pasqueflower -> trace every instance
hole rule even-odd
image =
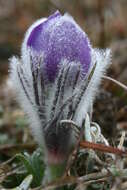
[[[98,92],[98,88],[101,78],[110,62],[110,49],[102,50],[92,48],[88,37],[84,31],[76,23],[72,17],[67,14],[62,16],[58,11],[47,18],[43,18],[35,22],[27,31],[22,45],[21,58],[13,57],[11,60],[10,71],[10,76],[17,94],[17,98],[24,110],[28,116],[33,135],[39,144],[44,147],[45,161],[48,166],[50,179],[52,179],[63,174],[68,158],[74,147],[77,141],[73,127],[74,122],[78,126],[79,130],[81,129],[87,112],[89,112],[93,104],[95,97]]]

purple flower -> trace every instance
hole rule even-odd
[[[34,136],[37,141],[44,149],[46,162],[51,166],[50,169],[51,174],[54,166],[61,166],[60,171],[63,172],[65,164],[77,141],[74,127],[77,126],[79,131],[82,128],[87,112],[90,112],[96,95],[98,91],[98,87],[100,83],[102,75],[103,75],[110,62],[110,50],[108,49],[102,51],[91,47],[88,37],[70,16],[66,14],[62,16],[57,10],[57,12],[46,19],[46,18],[41,19],[33,24],[27,31],[22,47],[22,55],[20,59],[13,57],[10,62],[10,79],[14,82],[14,87],[17,93],[17,99],[28,116],[31,128]]]
[[[70,16],[66,15],[62,16],[58,11],[53,14],[53,15],[49,16],[46,20],[40,20],[38,24],[31,27],[29,31],[29,35],[26,35],[25,44],[23,45],[27,48],[26,49],[30,48],[37,52],[38,54],[43,53],[44,55],[45,70],[47,74],[49,81],[53,82],[58,72],[58,67],[61,61],[64,59],[68,60],[68,62],[72,62],[73,61],[81,64],[83,69],[83,73],[87,73],[90,67],[91,59],[91,47],[88,39],[84,31],[81,30],[81,29]]]

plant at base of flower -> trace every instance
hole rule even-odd
[[[74,147],[77,142],[73,128],[74,122],[78,126],[79,130],[82,128],[82,124],[85,119],[85,115],[91,108],[99,86],[101,78],[110,62],[110,50],[108,49],[101,51],[97,49],[93,49],[86,34],[85,33],[68,14],[62,16],[57,10],[54,14],[47,18],[41,19],[33,24],[28,30],[22,45],[21,59],[14,57],[10,60],[10,77],[14,84],[14,87],[17,93],[17,99],[28,116],[33,135],[39,144],[44,150],[48,173],[47,178],[50,181],[60,176],[64,173],[68,158]],[[70,122],[60,122],[63,120],[72,121]]]

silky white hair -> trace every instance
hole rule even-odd
[[[38,57],[34,55],[32,50],[27,50],[27,64],[25,60],[25,64],[23,58],[19,59],[13,56],[10,60],[10,78],[13,82],[13,86],[17,94],[16,98],[28,116],[31,128],[34,136],[37,142],[42,145],[44,144],[44,139],[43,135],[45,127],[47,123],[55,118],[59,121],[62,119],[72,119],[81,129],[82,122],[85,118],[85,115],[89,110],[95,98],[98,93],[98,89],[102,78],[111,62],[111,54],[109,49],[103,50],[96,49],[92,49],[92,55],[91,66],[90,70],[83,79],[81,73],[82,69],[80,63],[73,62],[69,63],[64,58],[59,65],[59,71],[57,76],[53,84],[48,83],[42,70],[43,70],[44,61],[43,60],[43,54]],[[70,76],[74,67],[75,67],[75,77],[74,75],[71,82],[69,76]],[[33,65],[37,62],[36,66]]]

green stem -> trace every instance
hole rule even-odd
[[[62,163],[62,164],[57,165],[59,164],[55,165],[49,165],[48,167],[50,175],[50,177],[51,181],[55,180],[60,177],[62,177],[65,171],[66,165],[66,163]]]

